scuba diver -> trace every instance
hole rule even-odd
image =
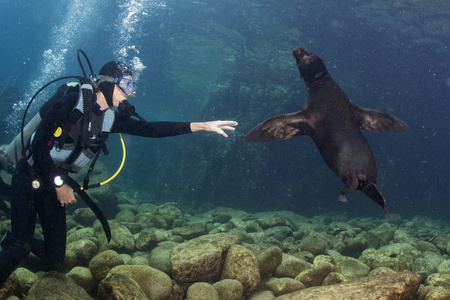
[[[68,176],[69,172],[76,173],[99,153],[110,133],[122,133],[152,138],[175,136],[200,131],[215,132],[227,137],[225,130],[234,130],[238,122],[232,121],[188,122],[148,122],[138,116],[127,99],[135,96],[136,86],[132,79],[131,69],[121,62],[113,61],[105,64],[101,69],[97,80],[75,88],[68,84],[61,86],[53,97],[41,107],[39,114],[42,119],[29,139],[25,140],[26,150],[25,156],[19,159],[13,172],[11,198],[11,228],[0,243],[0,288],[19,264],[31,251],[42,260],[45,271],[59,267],[65,259],[66,241],[66,206],[76,202],[74,191],[80,194],[81,187]],[[42,227],[44,240],[34,239],[34,233],[37,214]],[[130,116],[136,115],[139,120]]]

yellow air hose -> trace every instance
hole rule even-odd
[[[115,178],[120,172],[122,169],[125,162],[126,156],[126,150],[124,141],[122,135],[119,133],[120,140],[122,145],[123,153],[122,161],[117,171],[108,179],[100,183],[94,185],[91,187],[98,187],[103,185],[109,182]],[[80,187],[80,190],[83,190],[84,188],[85,187]]]

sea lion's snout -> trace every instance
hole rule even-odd
[[[297,48],[293,50],[293,54],[297,62],[298,63],[302,63],[303,58],[309,54],[307,51],[300,47],[297,47]]]
[[[293,54],[295,59],[296,59],[297,66],[300,68],[302,66],[304,67],[310,64],[316,60],[318,58],[312,53],[311,53],[300,47],[297,47],[297,48],[293,50]]]
[[[294,56],[302,54],[304,51],[305,53],[305,49],[301,48],[302,47],[297,47],[297,48],[293,50]]]
[[[313,53],[307,51],[300,47],[298,47],[292,51],[301,76],[305,81],[309,89],[314,84],[323,80],[329,77],[328,73],[322,59]]]

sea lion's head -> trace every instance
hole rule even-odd
[[[300,47],[298,47],[292,52],[296,60],[297,66],[301,75],[309,88],[310,88],[324,80],[331,78],[322,59],[313,53],[307,51]]]

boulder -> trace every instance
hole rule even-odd
[[[246,299],[249,300],[271,300],[275,299],[275,296],[272,291],[264,290],[262,291],[257,291],[249,295]]]
[[[144,228],[148,228],[155,227],[155,219],[153,214],[149,212],[141,212],[136,214],[136,223],[141,224],[141,229]]]
[[[253,233],[248,233],[248,237],[251,239],[252,243],[260,245],[264,245],[267,247],[272,246],[274,245],[279,247],[282,248],[283,246],[282,242],[279,241],[273,237],[271,237],[267,236],[264,232],[251,232]]]
[[[334,265],[336,261],[335,261],[334,257],[333,257],[329,255],[317,255],[313,260],[313,264],[314,266],[318,266],[324,263],[329,263]]]
[[[70,278],[58,272],[52,271],[37,279],[29,291],[27,297],[28,300],[53,299],[66,299],[89,300],[93,300],[84,289],[78,285]]]
[[[116,215],[115,220],[118,222],[135,222],[136,220],[136,216],[134,212],[130,209],[121,209]]]
[[[85,289],[88,294],[92,295],[94,289],[97,285],[97,281],[93,278],[92,274],[88,268],[84,267],[75,267],[66,274],[66,276],[72,279],[76,283],[80,286]]]
[[[361,255],[360,260],[367,265],[372,269],[375,269],[379,267],[388,267],[400,272],[400,271],[409,270],[414,261],[422,255],[422,253],[409,244],[400,243],[383,246],[376,250],[374,249],[368,249],[364,251]]]
[[[229,213],[225,212],[220,212],[215,214],[214,214],[213,218],[213,222],[216,223],[227,223],[232,217]]]
[[[290,278],[280,278],[273,284],[272,289],[272,291],[275,296],[278,296],[286,294],[291,293],[298,290],[305,289],[305,285],[301,282],[297,280]]]
[[[381,276],[385,275],[396,274],[396,270],[395,272],[393,269],[386,267],[380,267],[371,271],[368,276]]]
[[[273,273],[276,269],[281,263],[282,262],[283,254],[279,248],[275,246],[273,246],[266,249],[260,253],[256,256],[260,273],[261,276],[265,276]]]
[[[408,234],[408,233],[403,230],[396,230],[394,234],[394,243],[405,243],[413,245],[416,245],[418,241],[417,242],[417,238],[414,238]]]
[[[303,299],[326,300],[350,300],[373,299],[386,299],[407,300],[414,299],[419,287],[421,279],[420,275],[408,272],[406,273],[398,273],[381,276],[372,276],[362,278],[349,282],[327,286],[316,286],[277,297],[276,300],[294,300]]]
[[[300,244],[301,248],[303,251],[307,251],[313,254],[314,255],[325,254],[327,249],[330,249],[332,245],[325,234],[313,231],[311,231],[308,235],[303,238]]]
[[[89,263],[89,268],[92,275],[94,279],[98,282],[105,278],[108,273],[113,267],[124,264],[124,261],[120,255],[116,252],[112,250],[107,250],[98,254],[94,257],[92,259]]]
[[[374,229],[370,230],[366,233],[365,238],[368,242],[369,244],[369,248],[375,248],[375,249],[385,245],[388,245],[391,240],[393,240],[394,236],[396,230],[388,223],[383,223],[383,224]]]
[[[138,235],[136,239],[136,249],[140,251],[144,251],[152,249],[157,243],[157,238],[154,229],[148,228],[144,228]]]
[[[121,224],[130,230],[130,231],[133,235],[138,233],[142,231],[144,228],[148,228],[149,227],[148,224],[144,224],[135,222],[120,222],[120,224]],[[147,226],[144,226],[145,225]]]
[[[363,237],[359,236],[352,238],[347,237],[345,232],[341,232],[337,235],[337,239],[333,245],[333,249],[343,255],[352,257],[357,258],[364,250],[368,248],[369,244],[367,240]]]
[[[257,287],[261,280],[259,272],[258,264],[256,258],[250,250],[241,245],[232,245],[229,249],[224,262],[223,270],[221,275],[221,279],[233,279],[237,280],[241,282],[244,288],[244,293],[250,293],[256,290]]]
[[[439,286],[443,286],[449,288],[450,288],[450,273],[436,273],[429,275],[425,280],[425,284],[431,286],[435,286],[435,287]]]
[[[78,208],[73,212],[72,217],[77,223],[82,225],[85,227],[91,227],[94,222],[97,218],[93,211],[89,208]]]
[[[82,239],[69,243],[67,246],[67,250],[71,250],[72,251],[76,254],[78,263],[83,264],[87,263],[90,260],[96,255],[98,251],[98,247],[96,243],[89,239]]]
[[[72,250],[66,249],[65,254],[65,256],[63,264],[61,267],[62,270],[65,271],[65,272],[70,270],[78,265],[77,262],[78,259],[76,254]]]
[[[430,251],[435,253],[438,254],[440,253],[438,248],[433,244],[427,241],[419,241],[419,242],[415,244],[416,249],[417,249],[422,252]]]
[[[187,290],[191,284],[187,283],[179,283],[175,281],[173,281],[173,284],[171,296],[170,296],[169,300],[185,300],[186,298],[186,294]]]
[[[290,212],[285,212],[281,211],[283,212],[277,212],[276,215],[275,215],[264,221],[262,225],[266,228],[278,226],[287,226],[291,228],[293,231],[298,230],[297,226],[286,216],[290,214]],[[295,215],[294,218],[298,217],[298,215]]]
[[[207,233],[206,224],[204,223],[193,223],[195,224],[191,224],[180,227],[173,228],[172,231],[172,235],[177,235],[183,237],[183,239],[188,240],[198,237]]]
[[[150,252],[149,257],[149,262],[150,266],[159,270],[171,276],[172,267],[171,266],[171,253],[173,249],[177,244],[173,242],[162,242]]]
[[[71,229],[67,232],[67,241],[68,245],[69,243],[83,239],[87,239],[91,240],[95,243],[98,244],[98,240],[96,236],[97,235],[94,229],[90,227],[86,228],[79,228],[79,226]]]
[[[443,273],[450,274],[450,259],[446,259],[448,260],[442,260],[438,266],[437,265],[437,270],[439,273]]]
[[[282,256],[282,261],[280,265],[276,268],[275,272],[275,276],[280,277],[284,277],[293,278],[303,271],[307,270],[312,269],[313,265],[312,264],[305,261],[294,256],[283,253]]]
[[[426,294],[426,298],[423,299],[427,300],[446,300],[450,299],[450,288],[446,288],[438,286],[438,287],[433,288]]]
[[[220,300],[219,295],[217,291],[211,284],[204,282],[199,282],[192,284],[188,289],[186,295],[186,300]]]
[[[265,230],[264,231],[265,235],[269,237],[272,237],[279,241],[283,241],[286,237],[291,236],[293,231],[292,230],[290,227],[286,226],[274,226],[276,227],[271,227]]]
[[[25,268],[20,267],[13,271],[13,272],[8,278],[2,286],[0,286],[0,299],[5,299],[12,295],[21,296],[27,294],[31,287],[38,278],[34,273]]]
[[[172,281],[168,275],[156,269],[152,268],[148,266],[140,265],[120,265],[111,269],[107,275],[106,279],[113,274],[120,274],[125,275],[136,281],[139,286],[147,297],[152,300],[164,300],[168,299],[172,292]],[[134,299],[139,299],[137,298],[131,298]]]
[[[247,234],[247,232],[244,229],[240,228],[234,228],[230,230],[229,229],[228,233],[234,235],[238,237],[242,243],[255,244],[255,242],[248,232]]]
[[[342,257],[336,264],[337,272],[343,275],[346,279],[351,280],[362,277],[367,276],[370,272],[370,267],[358,260],[354,258],[350,257]]]
[[[443,253],[450,253],[450,252],[447,252],[447,249],[450,244],[450,236],[446,235],[437,235],[433,240],[434,245]],[[448,250],[450,250],[449,248]]]
[[[317,266],[316,266],[312,269],[304,271],[299,274],[295,277],[295,279],[303,283],[306,287],[317,286],[321,285],[322,283],[329,273],[334,272],[336,269],[334,265],[330,263],[323,263]]]
[[[169,203],[165,203],[165,204],[158,206],[151,211],[154,219],[153,220],[155,227],[164,229],[168,229],[183,226],[187,224],[186,220],[184,218],[182,211],[177,207]]]
[[[222,271],[223,264],[225,259],[225,254],[232,245],[240,243],[236,236],[224,233],[210,234],[193,239],[180,244],[176,245],[172,251],[171,256],[172,274],[174,279],[179,282],[185,282],[208,281],[219,278]]]
[[[149,299],[140,287],[137,282],[128,276],[116,273],[109,276],[101,281],[98,286],[97,300],[107,300],[114,299],[133,300],[131,299],[147,300]]]
[[[216,290],[218,293],[220,299],[227,300],[241,300],[244,294],[243,287],[243,286],[241,282],[233,279],[223,279],[213,284],[213,286]]]
[[[322,283],[323,286],[336,284],[346,282],[347,280],[344,275],[341,274],[337,272],[330,272],[325,278]]]
[[[427,251],[423,253],[423,257],[420,257],[415,260],[411,267],[412,271],[419,274],[424,278],[433,273],[436,273],[439,265],[443,260],[443,258],[438,254],[432,251]]]
[[[300,251],[289,254],[304,261],[312,264],[315,258],[313,254],[309,252],[305,251]],[[331,251],[338,256],[340,256],[341,255],[337,252],[332,250],[329,250],[327,252],[328,256],[330,252]]]
[[[130,264],[133,265],[140,265],[149,266],[149,262],[147,256],[145,255],[137,255],[133,257]]]
[[[110,242],[108,242],[104,233],[100,236],[99,241],[99,251],[109,250],[113,250],[119,253],[132,253],[135,249],[135,240],[132,234],[128,228],[119,223],[115,221],[109,221],[109,223],[111,230],[112,237]]]

